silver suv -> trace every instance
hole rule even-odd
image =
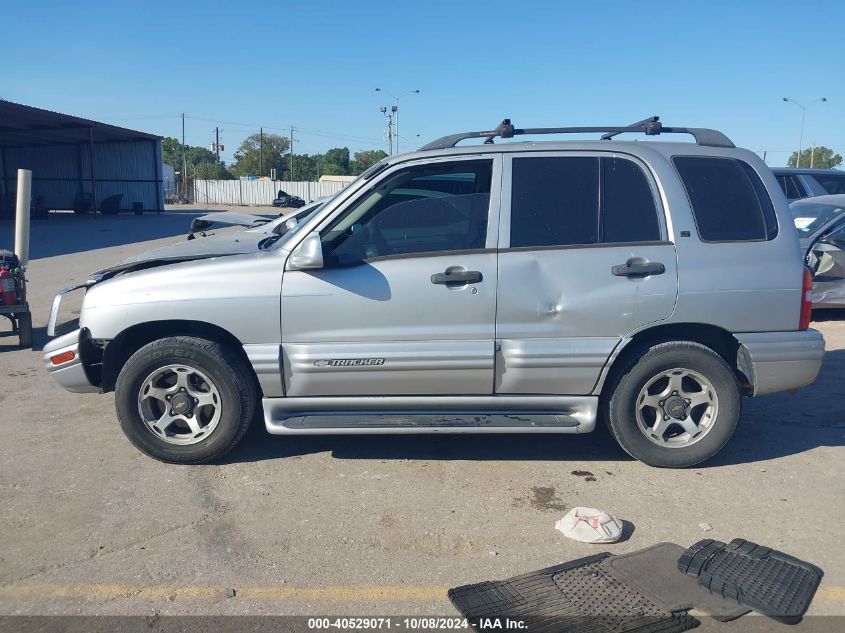
[[[218,459],[242,439],[260,404],[266,429],[273,434],[426,433],[588,433],[602,417],[623,450],[653,466],[684,467],[709,459],[730,439],[739,418],[741,397],[799,388],[815,380],[825,350],[822,335],[809,328],[809,279],[787,203],[772,173],[760,159],[714,130],[662,127],[656,117],[627,127],[515,129],[507,119],[494,130],[453,135],[377,164],[285,236],[270,235],[251,253],[226,256],[202,255],[148,259],[100,271],[88,280],[78,328],[45,346],[45,366],[65,389],[77,392],[115,392],[117,416],[129,441],[148,455],[168,462],[201,463]],[[604,134],[601,140],[495,143],[495,137],[589,132]],[[696,143],[613,141],[622,132],[646,134],[691,133]],[[59,303],[66,288],[55,299],[48,332],[55,333]],[[467,139],[486,139],[484,144],[457,145]]]

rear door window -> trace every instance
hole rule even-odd
[[[599,242],[598,221],[599,197],[599,159],[590,157],[528,157],[513,159],[512,176],[511,224],[511,247],[529,247],[563,245],[593,244]]]
[[[510,246],[515,248],[657,241],[660,237],[660,229],[654,195],[642,169],[635,162],[623,158],[575,157],[520,157],[514,159],[512,165],[511,232]]]
[[[606,243],[656,241],[660,239],[660,230],[654,196],[643,170],[633,161],[620,158],[601,158],[602,187],[601,192],[601,242]]]
[[[675,156],[673,161],[680,176],[691,204],[699,236],[704,241],[720,242],[743,241],[763,241],[773,239],[777,234],[777,220],[770,197],[758,175],[747,163],[736,159],[692,156]]]

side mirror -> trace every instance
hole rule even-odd
[[[291,230],[297,226],[298,222],[296,218],[297,217],[292,217],[287,220],[284,223],[287,230]]]
[[[323,268],[324,264],[322,249],[322,245],[319,233],[315,231],[307,235],[303,240],[293,251],[288,259],[287,270],[306,270]]]

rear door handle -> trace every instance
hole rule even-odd
[[[430,281],[434,284],[457,285],[472,284],[482,282],[483,276],[480,271],[445,271],[447,272],[433,274]]]
[[[612,275],[617,276],[638,277],[663,274],[665,271],[665,267],[662,263],[656,262],[649,262],[640,258],[632,258],[623,265],[617,265],[612,267]]]

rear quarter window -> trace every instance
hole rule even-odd
[[[775,238],[778,230],[776,215],[769,195],[762,181],[750,165],[738,159],[690,156],[675,156],[673,161],[689,198],[700,239],[709,242],[764,241]]]
[[[824,190],[829,194],[841,194],[845,193],[845,174],[840,175],[836,174],[831,175],[825,174],[813,176]]]

